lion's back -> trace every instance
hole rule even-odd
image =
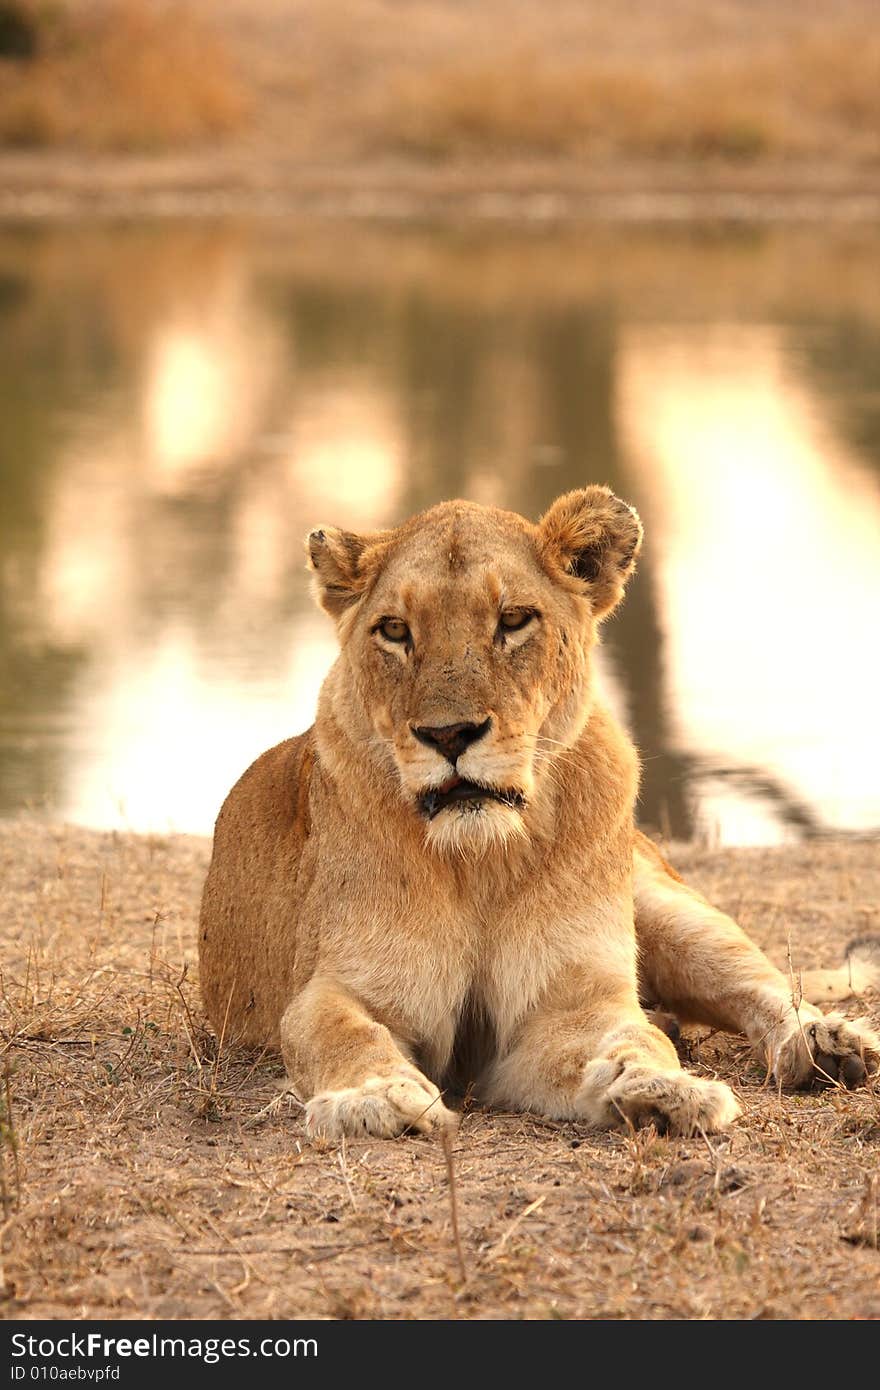
[[[303,850],[310,835],[310,790],[314,757],[312,730],[269,749],[250,766],[228,794],[216,821],[211,862],[203,892],[199,932],[200,977],[203,999],[214,1029],[227,1038],[262,1045],[276,1043],[280,1000],[285,997],[295,964],[297,879]]]

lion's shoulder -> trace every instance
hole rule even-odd
[[[284,741],[266,751],[251,764],[234,785],[223,804],[215,826],[215,845],[231,836],[264,839],[303,842],[311,831],[310,790],[315,758],[313,729]]]

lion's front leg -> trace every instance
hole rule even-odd
[[[658,1064],[655,1058],[654,1028],[649,1024],[650,1039],[641,1022],[614,1026],[599,1044],[599,1056],[587,1064],[577,1099],[578,1110],[601,1128],[632,1124],[635,1129],[652,1123],[659,1132],[686,1136],[714,1132],[725,1128],[740,1114],[740,1107],[729,1087],[723,1083],[697,1077],[681,1069],[676,1054],[674,1066]]]
[[[374,1136],[388,1138],[410,1130],[426,1133],[457,1123],[457,1116],[443,1105],[438,1088],[415,1066],[387,1027],[370,1017],[369,1013],[341,984],[324,976],[313,979],[288,1007],[281,1021],[282,1054],[291,1080],[299,1096],[306,1101],[306,1118],[310,1130],[330,1138]]]
[[[699,1078],[682,1070],[670,1038],[649,1022],[639,1006],[634,987],[622,981],[597,997],[596,981],[586,969],[582,972],[566,971],[565,982],[557,981],[547,1000],[527,1019],[506,1054],[497,1062],[487,1084],[487,1098],[495,1103],[538,1111],[557,1118],[582,1118],[601,1128],[638,1128],[652,1123],[662,1133],[689,1135],[723,1129],[739,1114],[739,1105],[729,1088],[722,1083]]]

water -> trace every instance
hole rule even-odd
[[[558,493],[589,481],[604,481],[638,506],[648,531],[645,555],[622,612],[607,626],[601,673],[608,695],[645,755],[641,820],[674,836],[753,844],[880,828],[877,614],[880,576],[880,231],[769,230],[732,235],[640,230],[514,231],[228,224],[79,225],[0,232],[0,815],[29,810],[94,826],[208,832],[226,789],[260,750],[310,724],[317,690],[334,652],[331,624],[310,605],[301,539],[314,524],[379,527],[454,494],[538,515]]]

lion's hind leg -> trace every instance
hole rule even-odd
[[[673,872],[646,836],[638,835],[634,855],[634,900],[642,993],[684,1022],[697,1022],[730,1032],[745,1034],[780,1085],[796,1087],[815,1081],[856,1087],[880,1069],[880,1038],[863,1020],[849,1021],[838,1014],[823,1015],[812,999],[831,1002],[880,977],[873,946],[853,948],[850,965],[837,972],[806,972],[794,982],[775,967],[734,921],[708,903]]]

